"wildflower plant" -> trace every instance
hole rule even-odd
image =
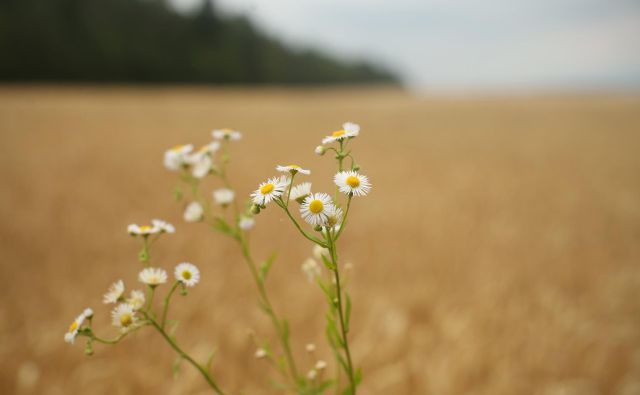
[[[311,170],[295,165],[276,165],[275,170],[279,173],[259,184],[244,204],[239,204],[236,192],[227,174],[231,159],[231,146],[243,137],[239,130],[219,129],[212,131],[213,141],[195,150],[192,144],[177,145],[164,153],[164,166],[179,176],[174,197],[185,204],[183,215],[185,222],[206,224],[209,228],[232,239],[237,245],[256,287],[259,307],[269,318],[278,341],[276,346],[252,334],[257,349],[254,356],[269,362],[281,377],[271,381],[278,388],[305,395],[320,394],[333,386],[338,394],[354,395],[362,377],[361,371],[355,367],[349,344],[350,320],[352,305],[343,271],[348,267],[339,260],[338,243],[346,227],[352,201],[367,195],[371,189],[369,179],[361,173],[348,144],[359,135],[360,126],[346,122],[341,129],[324,138],[321,145],[315,148],[316,154],[323,155],[332,152],[336,161],[333,194],[313,191],[311,182],[295,183],[298,177],[311,175]],[[182,295],[199,283],[201,276],[199,268],[188,262],[177,263],[172,272],[173,280],[164,268],[151,266],[151,248],[159,238],[176,231],[172,224],[154,219],[150,225],[129,225],[126,231],[142,243],[138,257],[143,267],[137,276],[144,289],[133,289],[127,297],[124,280],[116,280],[103,296],[103,303],[115,305],[111,313],[112,325],[119,329],[119,335],[110,339],[97,336],[93,329],[93,310],[87,309],[74,320],[63,338],[71,344],[80,336],[88,338],[85,349],[87,355],[93,355],[93,343],[117,344],[129,335],[146,327],[154,328],[178,355],[178,361],[185,361],[194,366],[217,394],[224,393],[211,373],[211,358],[205,363],[197,362],[177,344],[174,327],[168,319],[169,307],[177,290]],[[326,361],[315,357],[316,346],[308,343],[305,348],[314,363],[302,371],[292,349],[289,323],[273,306],[266,286],[268,274],[275,261],[276,254],[258,261],[250,249],[249,234],[256,222],[256,216],[271,206],[278,206],[301,236],[313,245],[313,257],[303,262],[302,269],[308,280],[317,284],[326,297],[328,309],[326,316],[326,335],[336,362],[335,376],[328,375]],[[211,177],[217,185],[210,193],[203,192],[203,180]],[[161,290],[165,290],[161,309],[157,310],[154,299]],[[328,270],[323,274],[322,265]]]

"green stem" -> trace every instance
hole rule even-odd
[[[282,208],[293,223],[298,230],[304,237],[313,242],[325,248],[328,248],[328,245],[317,238],[313,237],[303,230],[299,224],[291,214],[289,210],[284,203],[280,200],[275,200],[276,204],[277,204]]]
[[[207,370],[179,347],[176,342],[172,339],[156,321],[149,317],[148,318],[151,325],[155,327],[156,329],[169,344],[180,356],[182,358],[194,366],[201,374],[207,382],[216,393],[220,395],[224,395],[224,393],[216,383]]]
[[[161,321],[161,327],[164,331],[164,329],[166,325],[166,320],[170,303],[171,298],[173,294],[177,287],[180,283],[179,281],[176,281],[171,288],[164,301],[164,307],[162,316]]]
[[[296,365],[291,350],[287,335],[284,332],[284,326],[283,321],[279,319],[271,303],[264,285],[264,281],[260,277],[254,261],[250,253],[248,245],[245,238],[241,233],[238,239],[242,253],[249,268],[260,295],[260,299],[265,311],[270,318],[278,334],[278,337],[286,357],[292,377],[297,386],[300,380]]]
[[[327,232],[327,236],[332,262],[334,267],[333,271],[336,285],[337,301],[337,306],[343,344],[347,360],[347,373],[350,383],[351,395],[355,395],[356,391],[356,386],[354,373],[350,350],[349,347],[343,309],[342,294],[337,255],[335,241],[331,236],[331,232]]]
[[[290,198],[291,191],[293,183],[293,181],[295,177],[296,173],[293,173],[291,177],[289,185],[287,194],[286,207],[288,207]]]
[[[342,222],[341,221],[340,227],[334,239],[334,242],[338,240],[338,239],[342,233],[345,227],[352,199],[351,193],[348,197],[347,205],[345,211]]]

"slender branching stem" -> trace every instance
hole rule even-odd
[[[180,283],[179,281],[176,281],[173,285],[165,298],[164,303],[163,313],[161,319],[161,328],[164,330],[166,323],[168,311],[171,299],[172,296],[175,291]]]

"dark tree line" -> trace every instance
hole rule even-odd
[[[348,63],[339,61],[315,51],[294,51],[260,32],[244,17],[231,18],[220,16],[208,1],[199,12],[189,16],[178,14],[161,0],[0,0],[0,81],[170,82],[310,84],[329,83],[355,83],[374,82],[397,83],[396,77],[389,72],[366,63]]]

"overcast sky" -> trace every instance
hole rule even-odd
[[[246,15],[264,31],[293,46],[310,46],[324,50],[333,55],[349,59],[367,58],[388,66],[399,73],[409,85],[419,90],[447,92],[470,92],[528,90],[612,90],[640,88],[640,0],[216,0],[217,7],[225,13]],[[204,0],[172,0],[180,9],[187,10]]]

